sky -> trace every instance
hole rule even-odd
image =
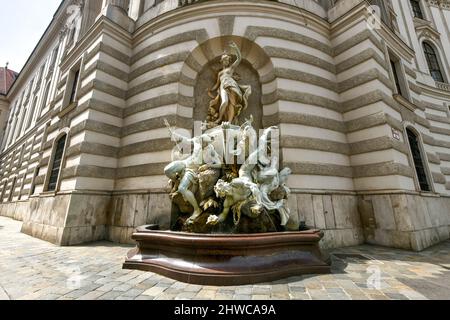
[[[0,0],[0,66],[4,67],[7,61],[9,64],[9,68],[19,73],[25,63],[37,44],[50,22],[59,5],[62,0]]]

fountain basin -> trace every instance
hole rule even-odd
[[[226,234],[196,234],[154,230],[155,226],[141,226],[133,235],[133,239],[138,243],[137,247],[128,252],[123,268],[153,272],[186,283],[204,285],[225,286],[251,284],[272,281],[304,274],[319,274],[330,273],[330,263],[320,250],[319,243],[323,236],[322,232],[318,230],[273,233],[232,235]]]

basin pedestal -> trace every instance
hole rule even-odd
[[[139,244],[127,254],[126,261],[123,265],[124,269],[131,269],[149,271],[186,283],[204,285],[226,286],[250,284],[272,281],[304,274],[319,274],[330,273],[330,265],[328,259],[323,255],[318,244],[324,234],[318,230],[273,233],[228,235],[194,234],[177,232],[150,230],[155,227],[144,226],[137,229],[132,238]]]

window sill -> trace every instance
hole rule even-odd
[[[435,81],[436,87],[436,88],[441,90],[450,92],[450,84],[437,81]]]
[[[47,192],[43,192],[38,195],[40,197],[52,197],[56,196],[56,191],[45,191]]]
[[[76,101],[64,107],[61,107],[57,115],[60,118],[64,117],[67,114],[75,109],[78,105],[78,101]]]
[[[414,112],[417,108],[417,106],[416,106],[404,97],[398,94],[394,94],[393,97],[397,102],[406,108]]]
[[[426,197],[432,197],[436,198],[440,197],[440,194],[432,191],[419,191],[420,195]]]

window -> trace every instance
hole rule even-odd
[[[412,8],[414,16],[415,17],[420,19],[424,19],[423,13],[421,8],[420,1],[418,0],[410,0],[410,1]]]
[[[36,109],[37,101],[37,97],[35,97],[32,103],[32,104],[28,117],[26,127],[25,125],[25,130],[26,130],[31,126],[32,120],[33,120]]]
[[[30,195],[34,195],[36,188],[36,180],[40,173],[40,167],[37,167],[35,170],[35,172],[33,178],[32,184],[30,192]]]
[[[43,98],[41,102],[41,106],[40,108],[39,115],[43,114],[42,113],[42,109],[43,111],[47,105],[50,91],[51,83],[50,81],[49,81],[46,86],[44,93]]]
[[[7,181],[5,181],[2,187],[1,197],[0,199],[0,203],[3,203],[4,201],[4,197],[7,185]]]
[[[68,42],[67,46],[70,48],[74,43],[76,31],[76,26],[74,25],[72,25],[70,29],[68,40]]]
[[[76,99],[77,88],[79,79],[80,70],[78,69],[79,70],[75,71],[74,76],[72,80],[72,86],[70,95],[69,104],[72,104]]]
[[[59,51],[59,46],[57,46],[53,51],[52,53],[50,66],[49,71],[49,73],[52,73],[57,60],[58,53]]]
[[[48,183],[47,191],[55,191],[57,187],[58,180],[62,163],[65,146],[67,135],[63,135],[65,136],[60,137],[58,141],[56,143],[55,151],[54,155],[50,172],[50,177]]]
[[[394,80],[396,87],[398,93],[402,95],[402,92],[398,75],[398,71],[397,69],[396,62],[392,60],[390,61],[393,74],[394,78]]]
[[[428,43],[424,41],[423,46],[423,47],[425,55],[430,72],[431,75],[434,80],[438,82],[445,82],[441,70],[438,58],[434,48]]]
[[[420,148],[418,135],[412,130],[409,128],[406,129],[411,152],[419,184],[421,191],[431,192],[431,189],[427,177],[423,159],[421,150]]]
[[[10,193],[8,198],[8,202],[11,202],[13,199],[15,191],[16,183],[17,177],[14,177],[12,183]]]
[[[380,10],[380,17],[382,21],[383,22],[390,27],[389,15],[388,13],[387,6],[384,0],[369,0],[369,3],[373,6],[377,6]]]
[[[407,89],[406,82],[402,69],[400,60],[396,57],[390,52],[389,51],[390,67],[391,65],[392,75],[392,79],[395,85],[396,90],[395,90],[397,94],[403,97],[408,100],[408,93]]]

